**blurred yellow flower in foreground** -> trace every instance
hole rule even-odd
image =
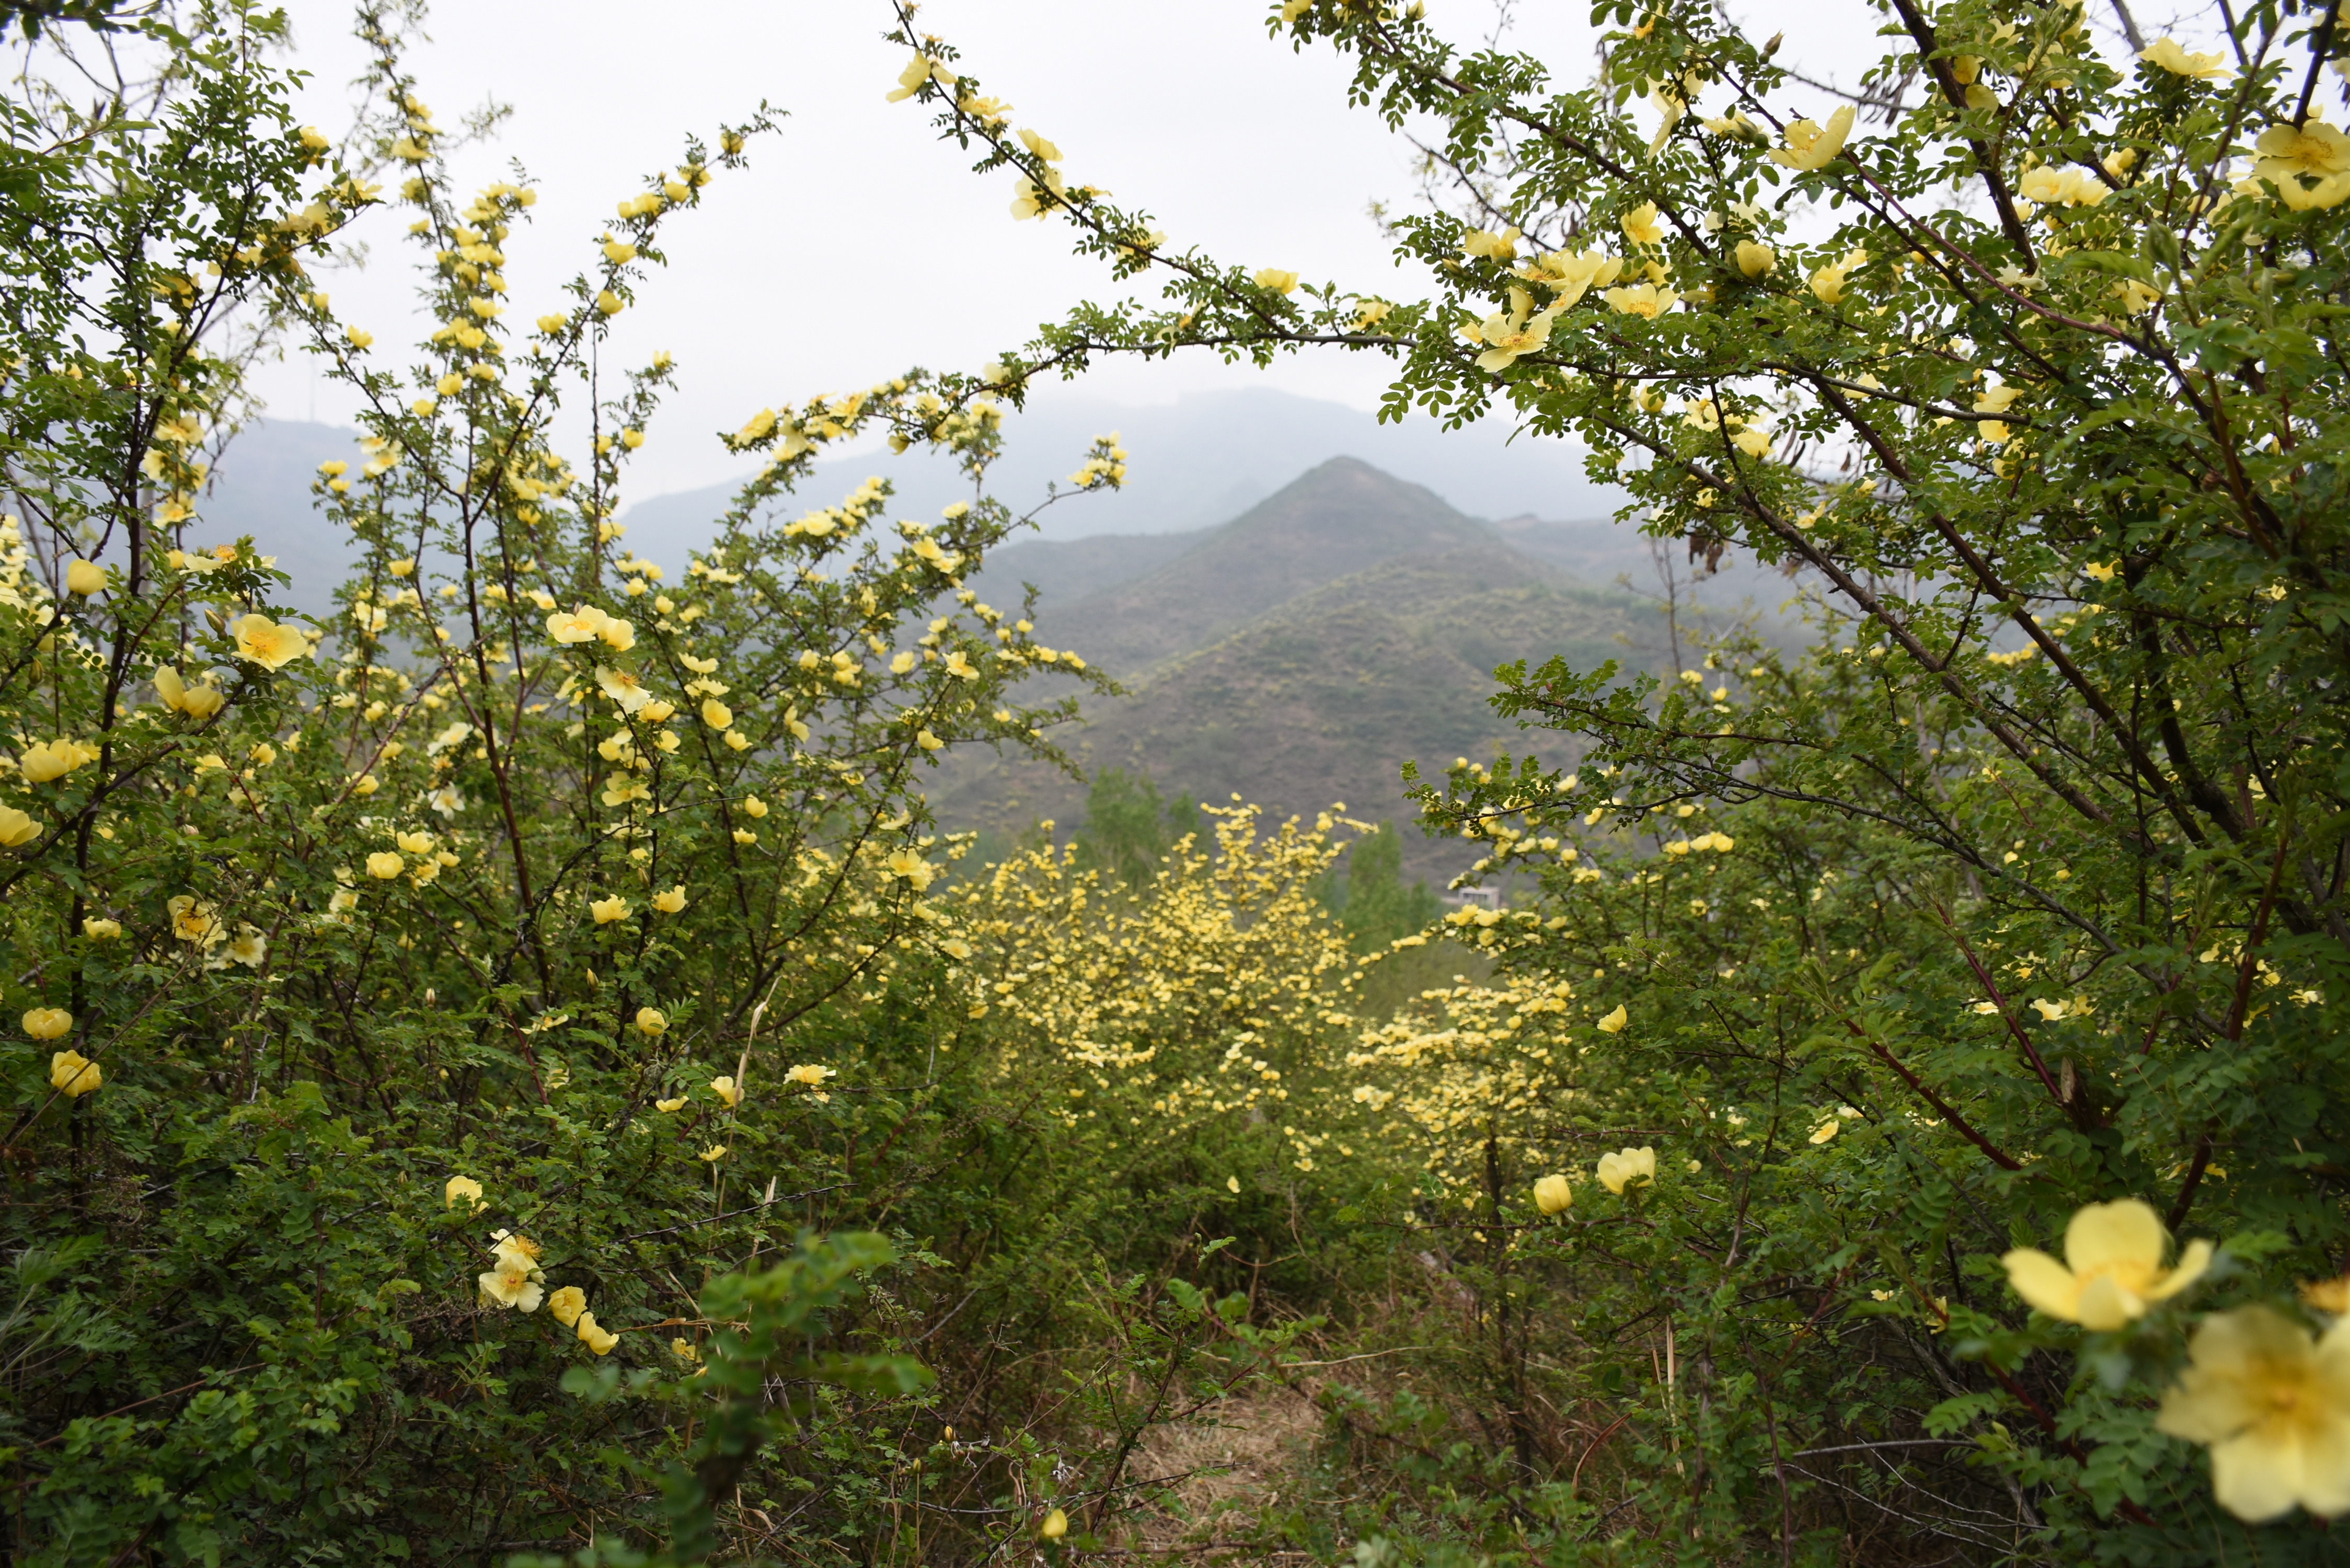
[[[70,1098],[78,1098],[102,1086],[102,1073],[98,1064],[81,1056],[77,1051],[68,1050],[53,1054],[49,1078],[53,1087]]]
[[[1628,1023],[1628,1012],[1627,1006],[1619,1004],[1617,1008],[1597,1021],[1597,1026],[1603,1033],[1620,1033]]]
[[[476,1212],[487,1206],[484,1195],[484,1188],[478,1180],[463,1176],[452,1176],[444,1185],[444,1208],[452,1208],[460,1198],[468,1199]]]
[[[603,1329],[598,1323],[593,1313],[582,1310],[578,1314],[576,1324],[576,1336],[597,1355],[608,1355],[619,1343],[618,1335]]]
[[[744,1093],[731,1075],[713,1077],[709,1085],[712,1093],[730,1107],[740,1106]]]
[[[2321,1337],[2268,1307],[2255,1305],[2210,1316],[2198,1326],[2189,1345],[2190,1365],[2163,1399],[2155,1425],[2167,1434],[2210,1447],[2214,1498],[2236,1516],[2254,1523],[2282,1517],[2298,1504],[2324,1518],[2350,1511],[2350,1327],[2338,1323]]]
[[[1837,109],[1824,127],[1807,119],[1794,120],[1785,129],[1786,148],[1770,151],[1771,159],[1783,166],[1803,171],[1819,171],[1841,152],[1856,118],[1855,107],[1847,105]]]
[[[550,1293],[546,1303],[555,1319],[567,1326],[575,1325],[585,1308],[585,1293],[578,1286],[566,1286]]]
[[[1601,1156],[1596,1163],[1596,1177],[1611,1194],[1620,1196],[1628,1186],[1636,1184],[1653,1185],[1656,1178],[1656,1158],[1652,1147],[1643,1147]]]
[[[1532,1189],[1537,1208],[1545,1215],[1555,1215],[1567,1210],[1572,1204],[1571,1186],[1565,1175],[1552,1174],[1538,1179]]]
[[[2012,1288],[2026,1303],[2048,1315],[2099,1331],[2117,1329],[2147,1313],[2155,1303],[2178,1293],[2204,1273],[2214,1253],[2210,1241],[2189,1241],[2172,1270],[2160,1267],[2167,1237],[2160,1220],[2148,1205],[2135,1199],[2083,1207],[2067,1224],[2064,1263],[2035,1249],[2014,1249],[2002,1257]]]

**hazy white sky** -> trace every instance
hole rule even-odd
[[[682,390],[655,421],[632,478],[639,496],[712,482],[740,467],[712,439],[765,404],[870,383],[912,365],[973,369],[1078,299],[1110,293],[1105,272],[1070,255],[1059,224],[1012,220],[1008,175],[972,176],[966,154],[934,140],[920,106],[883,101],[907,53],[881,40],[890,15],[881,0],[790,0],[754,6],[691,0],[471,0],[441,5],[415,62],[421,94],[445,128],[492,97],[515,109],[494,144],[462,153],[457,172],[468,187],[503,177],[516,160],[541,192],[533,225],[507,241],[513,318],[525,321],[558,306],[557,285],[580,266],[617,202],[679,157],[685,133],[745,119],[763,99],[787,113],[780,132],[756,142],[749,171],[718,176],[699,209],[663,224],[671,263],[619,322],[613,350],[629,363],[666,348],[679,358]],[[963,49],[963,67],[1066,151],[1068,174],[1151,211],[1175,244],[1199,243],[1222,258],[1393,294],[1408,290],[1366,206],[1411,201],[1410,147],[1345,101],[1346,70],[1326,47],[1300,55],[1267,37],[1263,0],[936,0],[920,23]],[[1128,402],[1166,402],[1187,389],[1259,383],[1370,408],[1387,379],[1382,359],[1331,354],[1291,360],[1267,374],[1201,358],[1105,367],[1088,379],[1088,393]],[[329,280],[338,316],[378,333],[377,356],[416,333],[408,210],[388,205],[365,222],[371,265]],[[1864,5],[1744,0],[1735,7],[1758,27],[1786,26],[1790,57],[1848,82],[1882,46]],[[361,57],[341,0],[289,0],[300,63],[314,74],[300,112],[332,134],[348,124]],[[1521,0],[1503,44],[1542,55],[1566,84],[1582,85],[1595,60],[1587,0]],[[279,417],[347,421],[352,405],[298,357],[262,369],[262,389]],[[1457,40],[1474,43],[1493,27],[1492,0],[1430,0],[1431,16]],[[1825,114],[1825,95],[1790,95],[1792,106]]]

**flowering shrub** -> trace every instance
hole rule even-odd
[[[1121,276],[1163,279],[1159,302],[1078,310],[1003,360],[1008,386],[1108,353],[1378,351],[1398,363],[1388,404],[1579,438],[1640,524],[1710,565],[1732,545],[1805,576],[1818,645],[1796,658],[1732,636],[1660,681],[1531,659],[1499,670],[1498,711],[1568,745],[1422,782],[1427,826],[1493,841],[1487,869],[1541,867],[1543,898],[1481,929],[1505,984],[1456,988],[1358,1042],[1355,1137],[1407,1140],[1428,1171],[1407,1223],[1471,1228],[1485,1372],[1458,1416],[1508,1467],[1496,1511],[1424,1516],[1428,1537],[1487,1532],[1478,1551],[1534,1552],[1529,1517],[1577,1542],[1627,1528],[1657,1549],[1832,1558],[1846,1539],[2074,1561],[2316,1560],[2344,1499],[2330,1322],[2341,1307],[2345,968],[2340,619],[2339,266],[2350,144],[2321,117],[2349,44],[2332,12],[2268,6],[2181,17],[2177,36],[2105,43],[2080,5],[1891,0],[1858,15],[1890,43],[1856,93],[1833,92],[1706,7],[1600,5],[1603,64],[1580,88],[1528,54],[1451,46],[1422,8],[1287,0],[1267,16],[1276,38],[1347,58],[1352,94],[1428,149],[1428,210],[1394,220],[1397,249],[1436,280],[1415,302],[1185,250],[1014,128],[972,64],[899,15],[940,127]],[[1641,1168],[1596,1221],[1563,1172],[1604,1151]],[[1711,845],[1672,815],[1711,803],[1730,837]]]

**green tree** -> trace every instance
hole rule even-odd
[[[1086,820],[1076,828],[1073,840],[1078,866],[1085,868],[1104,870],[1130,888],[1138,889],[1157,874],[1166,855],[1178,843],[1202,831],[1203,818],[1188,791],[1170,800],[1163,799],[1157,783],[1148,772],[1107,768],[1097,772],[1088,786]]]
[[[1336,912],[1352,949],[1361,954],[1385,948],[1392,940],[1429,927],[1441,912],[1441,902],[1422,878],[1407,888],[1402,879],[1402,837],[1391,822],[1382,821],[1375,832],[1354,842],[1347,857],[1342,895]]]

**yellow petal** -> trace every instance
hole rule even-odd
[[[2074,1272],[2085,1275],[2102,1268],[2121,1268],[2145,1276],[2159,1267],[2165,1244],[2164,1228],[2152,1208],[2139,1199],[2128,1199],[2107,1204],[2088,1204],[2076,1212],[2065,1230],[2064,1258]]]
[[[2006,1253],[2002,1260],[2014,1293],[2029,1305],[2047,1314],[2068,1321],[2077,1321],[2080,1285],[2072,1272],[2049,1255],[2035,1249],[2018,1249]]]

